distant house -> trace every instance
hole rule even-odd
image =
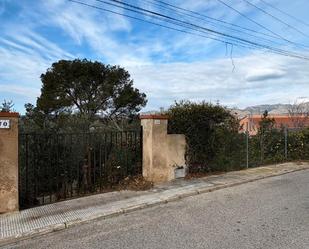
[[[275,122],[275,128],[279,129],[283,127],[288,127],[286,128],[292,129],[304,127],[309,127],[309,117],[307,116],[295,115],[296,116],[282,115],[269,115],[268,117],[270,118],[274,118]],[[260,126],[259,124],[262,119],[262,115],[250,115],[246,116],[240,120],[240,125],[241,127],[240,132],[243,132],[248,131],[250,136],[251,135],[256,135]]]

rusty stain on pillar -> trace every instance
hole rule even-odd
[[[19,113],[14,113],[0,112],[0,177],[0,213],[4,213],[16,211],[19,209],[18,196],[18,123]]]
[[[185,153],[186,145],[185,136],[181,134],[167,134],[168,116],[164,115],[141,115],[141,124],[143,128],[143,175],[146,179],[156,183],[166,182],[175,179],[175,168],[181,166],[185,167]]]

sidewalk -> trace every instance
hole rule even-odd
[[[309,169],[309,163],[304,162],[302,163],[288,163],[232,172],[220,175],[215,175],[203,178],[188,180],[180,179],[167,184],[160,185],[155,187],[151,190],[138,192],[134,191],[124,191],[107,193],[65,201],[57,203],[34,208],[11,214],[5,215],[0,215],[0,246],[17,240],[48,233],[54,231],[61,230],[80,223],[89,221],[100,218],[106,218],[140,209],[173,201],[190,196],[208,192],[249,182],[273,176],[280,175],[296,171]]]

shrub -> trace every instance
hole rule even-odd
[[[214,105],[206,102],[196,103],[188,101],[182,101],[170,107],[167,114],[169,115],[169,132],[185,134],[187,142],[186,159],[190,173],[239,170],[246,167],[247,153],[247,142],[246,134],[239,132],[239,123],[236,117],[233,116],[229,110],[219,105]],[[285,138],[284,129],[275,129],[275,123],[274,119],[269,118],[267,112],[265,112],[260,123],[260,128],[257,135],[248,137],[248,159],[249,167],[256,167],[262,165],[283,162],[289,160],[309,160],[309,128],[295,131],[289,131],[287,139],[287,146],[288,157],[285,156]]]
[[[187,140],[187,153],[186,158],[190,173],[191,172],[203,172],[229,170],[241,168],[241,166],[243,159],[239,157],[243,151],[245,141],[242,134],[238,134],[239,122],[231,113],[231,112],[222,106],[204,102],[196,103],[188,101],[180,101],[182,102],[177,102],[168,109],[169,121],[169,133],[180,133],[185,135]]]

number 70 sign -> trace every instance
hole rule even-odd
[[[0,129],[9,129],[10,127],[10,120],[0,120]]]

